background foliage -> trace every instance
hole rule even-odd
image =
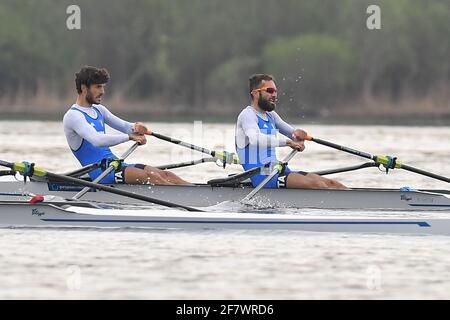
[[[247,79],[253,73],[266,72],[275,75],[280,92],[280,104],[291,114],[316,114],[334,112],[380,99],[394,103],[403,99],[423,99],[437,97],[441,107],[448,108],[450,76],[450,0],[397,0],[373,1],[351,0],[227,0],[95,0],[64,1],[48,0],[1,0],[0,5],[0,97],[3,107],[22,103],[37,96],[60,99],[73,99],[75,93],[73,78],[76,71],[84,64],[106,67],[112,76],[107,93],[132,107],[153,103],[159,112],[201,114],[205,112],[231,115],[248,103]],[[367,8],[371,3],[381,6],[382,29],[373,31],[366,28]],[[81,30],[66,30],[66,7],[77,3],[81,9]],[[44,109],[46,103],[36,100]],[[122,105],[115,108],[128,108]]]

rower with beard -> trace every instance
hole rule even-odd
[[[269,163],[273,164],[278,162],[276,155],[276,147],[288,146],[298,151],[303,151],[305,147],[304,142],[308,134],[303,130],[294,128],[283,120],[275,111],[277,99],[277,88],[273,76],[265,74],[257,74],[250,77],[249,82],[251,105],[246,107],[238,116],[236,127],[236,150],[244,170],[248,170],[257,167],[262,167]],[[347,189],[344,185],[334,180],[322,177],[316,174],[299,171],[293,171],[286,165],[283,171],[270,180],[264,188],[295,188],[318,189]],[[261,173],[250,177],[254,188],[263,181],[272,170],[272,166],[267,170],[263,169]],[[277,137],[277,131],[288,138]]]
[[[104,106],[100,104],[102,98],[105,92],[105,87],[110,77],[107,70],[88,66],[84,66],[76,75],[75,83],[78,94],[76,103],[71,106],[64,116],[63,122],[65,135],[71,150],[83,167],[93,163],[101,163],[103,159],[119,159],[112,152],[109,147],[132,140],[142,145],[146,143],[145,134],[148,130],[143,123],[139,122],[133,124],[123,120],[113,114]],[[132,164],[122,163],[121,168],[118,172],[112,172],[99,182],[106,184],[122,183],[135,184],[190,184],[173,173],[142,164]],[[96,169],[88,174],[93,181],[102,173],[102,169]],[[121,132],[120,134],[107,134],[105,130],[105,124]]]

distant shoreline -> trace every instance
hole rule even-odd
[[[306,115],[296,119],[291,116],[284,116],[285,120],[294,123],[302,123],[306,125],[324,124],[335,125],[383,125],[392,126],[401,125],[424,126],[450,126],[450,113],[446,115],[407,115],[403,116],[395,115],[341,116],[329,116],[325,117],[309,116]],[[139,113],[123,113],[117,112],[116,114],[121,117],[130,121],[157,122],[172,122],[187,123],[195,121],[201,121],[211,123],[234,123],[237,116],[228,116],[222,115],[220,116],[207,114],[202,116],[181,114],[173,115],[158,115]],[[42,112],[38,113],[22,112],[0,112],[0,121],[62,121],[64,113],[46,113]]]

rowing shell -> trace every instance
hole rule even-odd
[[[421,190],[413,191],[394,189],[379,189],[359,188],[361,189],[337,190],[285,189],[262,189],[257,195],[253,201],[255,205],[266,207],[299,208],[342,209],[395,210],[420,211],[438,210],[450,212],[450,191],[444,190]],[[238,201],[245,197],[253,188],[246,186],[236,188],[228,187],[212,187],[208,185],[199,184],[188,186],[141,185],[113,185],[116,188],[162,200],[174,202],[185,206],[204,207],[216,205],[225,201]],[[39,182],[34,181],[25,183],[0,181],[0,194],[3,199],[14,199],[25,193],[50,195],[54,195],[64,198],[72,198],[82,187],[65,183]],[[142,201],[120,196],[102,191],[91,190],[83,196],[84,200],[107,202],[116,202],[128,204],[142,204]]]
[[[387,218],[379,217],[367,218],[343,216],[326,217],[322,216],[307,216],[280,214],[232,213],[203,212],[195,213],[179,210],[129,210],[99,209],[47,203],[30,204],[23,202],[17,202],[1,201],[0,206],[0,227],[53,227],[146,228],[169,229],[223,229],[294,230],[320,232],[373,233],[416,234],[450,235],[450,219],[446,218],[441,219],[416,217]]]

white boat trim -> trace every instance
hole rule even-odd
[[[191,230],[214,229],[274,230],[290,230],[320,232],[370,233],[413,234],[450,235],[450,218],[401,217],[397,218],[385,217],[317,216],[307,216],[280,214],[232,213],[205,212],[195,213],[180,210],[110,210],[57,205],[46,203],[30,204],[22,202],[0,202],[0,227],[41,227],[122,228],[181,229]]]

